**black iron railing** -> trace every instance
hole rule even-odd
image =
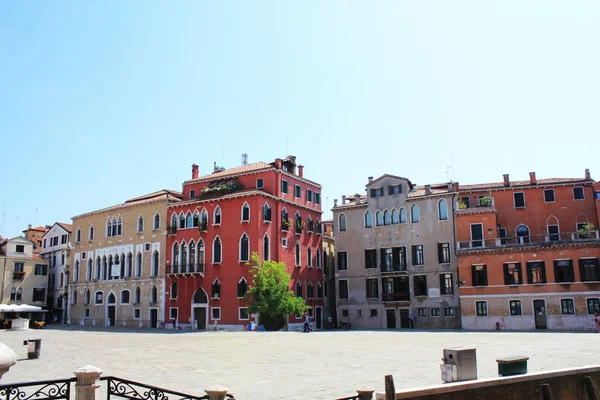
[[[410,301],[410,294],[408,293],[386,293],[382,294],[382,301]]]
[[[200,396],[196,396],[158,387],[152,386],[137,382],[110,376],[100,378],[100,381],[107,381],[107,400],[115,398],[122,398],[136,400],[200,400],[209,399],[209,395]],[[233,395],[227,394],[227,399],[234,399]]]
[[[7,385],[0,385],[0,399],[7,400],[58,400],[62,399],[69,400],[71,392],[71,383],[76,381],[76,378],[69,378],[71,379],[30,382],[6,384]]]
[[[192,264],[178,265],[166,265],[166,273],[169,274],[196,273],[205,273],[205,263],[190,263]]]

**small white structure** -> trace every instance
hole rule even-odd
[[[9,368],[17,362],[17,357],[15,352],[4,344],[0,342],[0,380],[4,374],[8,372]]]

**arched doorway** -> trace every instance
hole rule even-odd
[[[116,299],[115,294],[111,292],[108,297],[107,302],[107,320],[106,322],[107,326],[115,326],[116,324]]]
[[[195,293],[192,300],[192,328],[199,330],[206,330],[208,323],[208,297],[206,293],[200,286]]]

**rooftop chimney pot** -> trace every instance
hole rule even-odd
[[[371,176],[370,177],[369,175],[368,180],[370,184],[373,180],[373,177]]]
[[[427,195],[431,195],[431,186],[429,185],[425,185],[425,194]]]
[[[199,174],[199,166],[195,164],[192,164],[192,179],[197,179]]]
[[[336,199],[334,199],[334,207],[337,207],[338,205],[338,200]]]
[[[450,193],[453,189],[453,183],[451,182],[449,182],[447,186],[448,193],[449,191]]]
[[[530,179],[530,184],[532,185],[536,185],[537,183],[536,174],[535,172],[531,172],[529,173]]]
[[[591,180],[591,176],[590,171],[589,169],[585,169],[585,179],[587,180]]]
[[[301,178],[303,178],[303,170],[304,166],[302,165],[298,165],[298,176]]]
[[[346,196],[344,195],[342,195],[342,204],[343,206],[346,202]]]
[[[509,187],[510,186],[509,175],[510,174],[505,174],[503,175],[504,181],[504,185],[505,187]]]

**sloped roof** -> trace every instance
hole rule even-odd
[[[198,178],[186,181],[186,182],[195,182],[199,181],[219,179],[224,177],[233,176],[245,173],[268,169],[273,167],[273,165],[262,162],[256,162],[224,170],[225,171],[216,172],[206,175],[198,177]]]
[[[55,223],[57,224],[63,228],[65,230],[69,232],[72,232],[73,226],[72,228],[72,224],[68,224],[60,222]]]
[[[440,183],[438,184],[433,184],[429,185],[431,189],[431,195],[443,194],[450,193],[454,192],[454,189],[448,190],[448,183]],[[408,197],[412,197],[425,196],[426,194],[426,185],[420,185],[414,187],[412,191],[408,195]]]
[[[123,203],[82,214],[78,215],[72,218],[77,218],[85,216],[96,213],[99,213],[131,206],[146,203],[157,200],[162,199],[170,199],[176,201],[181,201],[182,197],[181,193],[176,191],[163,189],[162,190],[145,195],[130,199]]]
[[[529,180],[522,180],[520,181],[510,181],[510,186],[505,186],[503,182],[486,183],[466,185],[459,185],[459,191],[472,190],[495,189],[525,187],[531,187],[533,186]],[[537,179],[537,186],[542,185],[565,184],[574,184],[578,183],[587,184],[593,183],[593,181],[580,178],[548,178],[546,179]]]
[[[372,185],[383,179],[388,177],[397,179],[406,180],[408,183],[410,188],[412,189],[413,185],[411,181],[407,178],[399,176],[388,174],[383,174],[383,175],[377,178],[372,181],[367,183],[365,186],[367,187]]]

